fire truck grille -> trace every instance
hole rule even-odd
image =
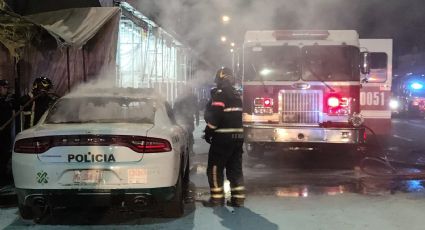
[[[323,107],[322,105],[323,101],[322,91],[318,90],[280,90],[279,105],[281,110],[282,118],[282,123],[293,124],[316,124],[320,123],[322,119],[322,115]]]

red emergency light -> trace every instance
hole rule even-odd
[[[340,106],[340,100],[339,98],[335,96],[330,96],[332,97],[329,97],[327,102],[329,107],[335,108]]]
[[[256,98],[254,101],[254,105],[257,107],[272,107],[273,105],[273,99],[271,98]]]
[[[340,95],[336,94],[331,94],[333,95],[329,95],[327,99],[327,111],[328,115],[338,116],[339,115],[348,115],[350,112],[350,107],[351,99],[346,97],[341,97]]]
[[[277,30],[273,32],[272,36],[276,38],[276,40],[294,40],[298,39],[303,40],[324,39],[328,38],[330,34],[329,35],[329,31],[325,30]]]
[[[254,103],[254,114],[272,114],[273,112],[273,99],[271,98],[266,98],[258,97],[260,98],[255,98]]]
[[[271,98],[264,98],[264,99],[263,103],[264,107],[271,107],[272,103],[271,100]]]

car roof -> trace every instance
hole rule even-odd
[[[149,88],[121,88],[115,87],[117,88],[88,88],[80,89],[69,94],[64,96],[63,98],[70,98],[93,97],[102,97],[133,98],[153,99],[156,101],[163,102],[165,101],[155,89]]]

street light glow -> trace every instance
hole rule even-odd
[[[266,76],[272,73],[273,71],[271,69],[265,68],[261,70],[260,73],[262,76]]]
[[[221,36],[221,38],[220,38],[222,42],[226,42],[227,40],[226,36]]]
[[[232,41],[230,44],[231,47],[234,47],[235,45],[234,41],[233,43]]]
[[[225,24],[229,23],[230,19],[230,17],[226,15],[223,15],[222,18],[222,22]]]
[[[230,49],[230,52],[233,53],[234,51],[234,49]]]

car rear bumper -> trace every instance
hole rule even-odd
[[[169,201],[174,198],[176,191],[176,186],[169,187],[146,189],[125,189],[103,190],[92,190],[62,189],[58,190],[52,189],[45,190],[35,189],[16,189],[16,193],[18,197],[18,202],[25,205],[32,206],[42,203],[47,204],[52,207],[60,206],[77,207],[85,206],[83,207],[120,206],[131,206],[148,207],[158,203]]]
[[[260,126],[246,125],[244,128],[245,142],[282,143],[323,143],[346,144],[359,144],[364,143],[364,128],[339,127],[337,128],[311,127],[293,127],[271,126]]]

